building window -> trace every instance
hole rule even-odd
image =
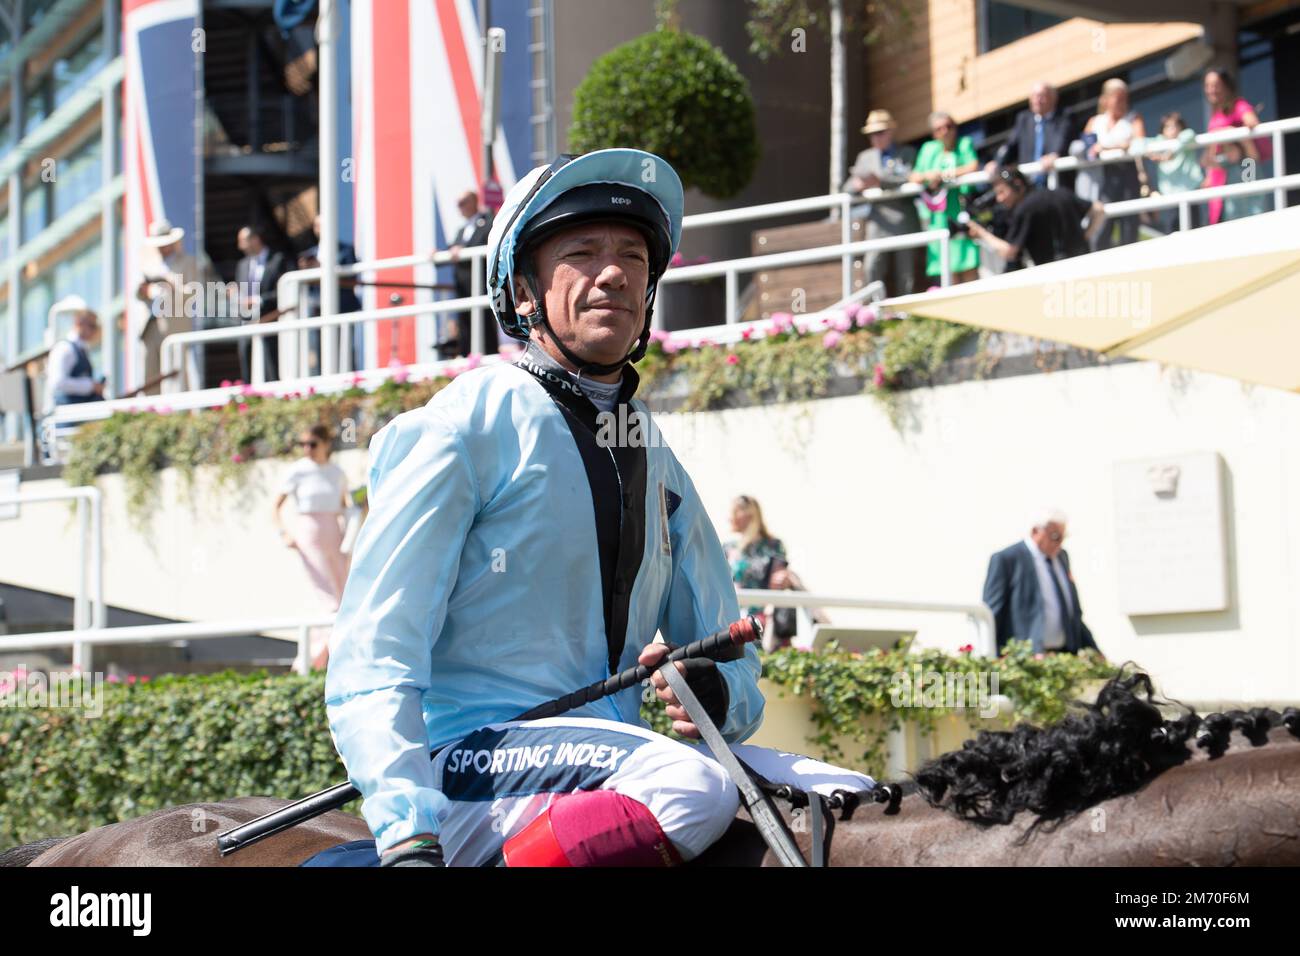
[[[61,106],[99,72],[105,62],[102,33],[97,31],[89,36],[86,41],[54,62],[51,73],[53,90],[54,108]]]
[[[21,321],[19,350],[20,354],[46,347],[51,343],[46,343],[46,332],[48,324],[48,312],[54,301],[52,276],[46,275],[32,281],[21,281],[22,295],[20,311]]]
[[[101,175],[101,140],[99,135],[94,135],[81,146],[56,162],[56,179],[52,184],[54,199],[54,215],[56,219],[66,213],[77,204],[95,193],[102,186]]]
[[[1055,16],[997,0],[979,0],[979,52],[983,54],[1063,22],[1065,18]]]
[[[22,201],[23,213],[22,235],[24,243],[32,240],[48,226],[50,221],[47,184],[38,178],[25,184]]]

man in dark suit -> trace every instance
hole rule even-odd
[[[339,277],[338,282],[338,310],[340,314],[361,311],[362,305],[356,292],[355,277]],[[350,370],[364,369],[364,324],[358,323],[352,327]],[[297,265],[299,269],[319,268],[319,240],[321,229],[321,218],[318,214],[313,221],[313,230],[318,242],[302,252],[298,258]],[[308,362],[313,374],[319,374],[321,350],[321,330],[310,330],[308,336],[308,348],[312,359]],[[308,285],[306,300],[308,315],[302,318],[319,316],[321,312],[321,289],[319,283],[313,282]],[[353,245],[340,240],[337,245],[337,262],[339,266],[354,265],[358,262]],[[347,326],[327,332],[338,342],[343,342],[342,336],[347,334]]]
[[[1058,101],[1057,91],[1050,84],[1040,81],[1032,87],[1029,97],[1029,108],[1020,112],[1016,117],[1010,138],[1005,141],[985,168],[991,176],[997,167],[1042,161],[1045,173],[1035,174],[1033,181],[1037,186],[1043,184],[1056,159],[1067,153],[1074,132],[1068,115],[1057,111]]]
[[[456,241],[449,250],[455,265],[455,285],[457,298],[468,297],[473,294],[472,284],[473,266],[471,261],[460,262],[459,258],[461,250],[486,244],[493,220],[492,212],[480,207],[479,194],[473,190],[467,190],[458,201],[458,209],[465,221],[457,235]],[[455,355],[468,356],[471,350],[470,312],[453,313],[457,331]],[[497,352],[496,324],[491,318],[491,314],[485,310],[482,322],[484,355]],[[483,284],[486,288],[486,275]]]
[[[915,150],[908,146],[895,145],[893,139],[895,121],[887,110],[871,110],[862,131],[869,136],[871,147],[860,152],[843,187],[844,191],[857,193],[870,188],[893,190],[908,182],[915,159]],[[888,296],[898,296],[918,292],[916,277],[924,257],[924,247],[917,249],[868,252],[865,258],[867,281],[884,281]],[[866,239],[904,235],[920,231],[921,227],[914,199],[910,197],[862,204],[854,210],[854,217],[866,218]]]
[[[242,323],[268,323],[277,321],[282,311],[278,306],[276,286],[280,278],[291,267],[288,258],[281,253],[270,248],[260,227],[248,225],[241,228],[237,236],[238,249],[245,255],[237,264],[236,275],[240,299],[239,313]],[[278,380],[278,336],[264,336],[265,378],[267,382]],[[241,338],[239,345],[241,371],[245,382],[251,382],[251,340]]]
[[[1010,639],[1028,639],[1037,653],[1052,651],[1076,653],[1083,647],[1098,649],[1091,633],[1084,623],[1077,590],[1070,572],[1068,554],[1061,548],[1066,532],[1066,518],[1061,512],[1052,510],[1040,516],[1027,537],[992,556],[984,588],[983,601],[991,610],[995,619],[997,648],[1000,653]]]

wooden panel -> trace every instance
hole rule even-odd
[[[899,125],[899,137],[906,141],[926,135],[928,114],[935,109],[945,110],[962,122],[1025,102],[1030,84],[1042,78],[1059,87],[1108,74],[1130,63],[1200,36],[1201,27],[1193,23],[1107,24],[1076,17],[983,55],[977,55],[978,31],[974,4],[968,0],[929,0],[915,16],[912,38],[883,40],[867,56],[871,108],[889,108]]]
[[[752,236],[751,247],[753,255],[763,255],[839,244],[842,237],[840,222],[835,221],[822,221],[755,231]],[[850,225],[851,242],[864,238],[864,225],[862,220],[856,220]]]

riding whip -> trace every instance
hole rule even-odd
[[[737,647],[762,639],[762,625],[751,615],[709,636],[672,651],[666,659],[653,667],[638,664],[608,678],[539,705],[512,719],[518,721],[553,717],[640,684],[667,662],[703,657],[716,658]],[[343,783],[311,795],[280,809],[219,834],[217,840],[221,855],[228,855],[269,836],[341,807],[361,795],[351,783]],[[443,748],[438,748],[430,753],[431,760]]]

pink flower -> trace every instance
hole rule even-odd
[[[830,324],[836,330],[840,332],[847,332],[852,328],[853,322],[851,318],[846,313],[842,313],[832,319]]]
[[[958,648],[958,652],[962,654],[968,654],[972,653],[974,649],[972,644],[968,644],[962,646]]]
[[[790,330],[793,326],[793,317],[790,313],[781,312],[772,314],[771,322],[773,334],[780,334]]]
[[[222,380],[219,387],[226,388],[230,387],[234,384],[229,380]]]
[[[828,349],[833,348],[839,343],[842,337],[842,333],[833,329],[825,333],[822,341],[823,347]]]
[[[231,462],[238,464],[244,462],[244,456],[239,453],[235,453],[231,455]]]
[[[363,376],[358,373],[354,374],[350,380],[351,385],[356,386],[360,385],[363,380]]]
[[[158,414],[168,415],[172,413],[173,409],[169,406],[163,406],[158,409]]]
[[[478,368],[482,361],[482,354],[474,353],[467,357],[465,364],[465,369],[470,370]]]
[[[733,352],[727,355],[726,359],[726,363],[733,366],[739,364],[740,359],[738,355]]]
[[[120,678],[115,674],[109,674],[106,679],[106,682],[111,683],[121,683]]]
[[[146,675],[147,676],[141,676],[139,679],[141,683],[146,683],[150,681],[150,677]]]
[[[807,332],[807,322],[804,320],[800,320],[794,324],[799,334],[802,335]]]
[[[855,318],[859,327],[865,327],[877,321],[878,315],[875,307],[860,307]]]
[[[403,367],[394,372],[391,377],[393,381],[399,384],[407,382],[410,374],[407,368]]]
[[[741,332],[742,339],[747,341],[750,340],[753,333],[753,328],[746,328]]]
[[[316,393],[314,386],[309,386],[306,394],[313,397]]]
[[[680,266],[685,262],[685,258],[679,250],[671,258],[669,263],[670,267]]]
[[[241,402],[238,406],[238,409],[241,413],[249,411],[250,406],[246,403]]]
[[[1040,660],[1038,661],[1044,660],[1046,655],[1042,653],[1035,653],[1033,656],[1034,660]]]
[[[883,364],[877,363],[875,366],[873,376],[873,383],[876,388],[884,387],[885,381],[885,372]]]
[[[941,291],[942,286],[938,285],[930,285],[926,290],[927,293]]]
[[[245,384],[242,379],[236,379],[233,384],[236,386],[241,386]]]
[[[135,684],[137,680],[136,676],[132,674],[133,675],[128,675],[127,680],[127,684]]]
[[[666,338],[663,343],[663,349],[666,354],[675,354],[680,350],[681,345],[671,338]]]
[[[650,343],[662,343],[667,340],[669,336],[667,332],[659,329],[652,329],[649,336]]]

